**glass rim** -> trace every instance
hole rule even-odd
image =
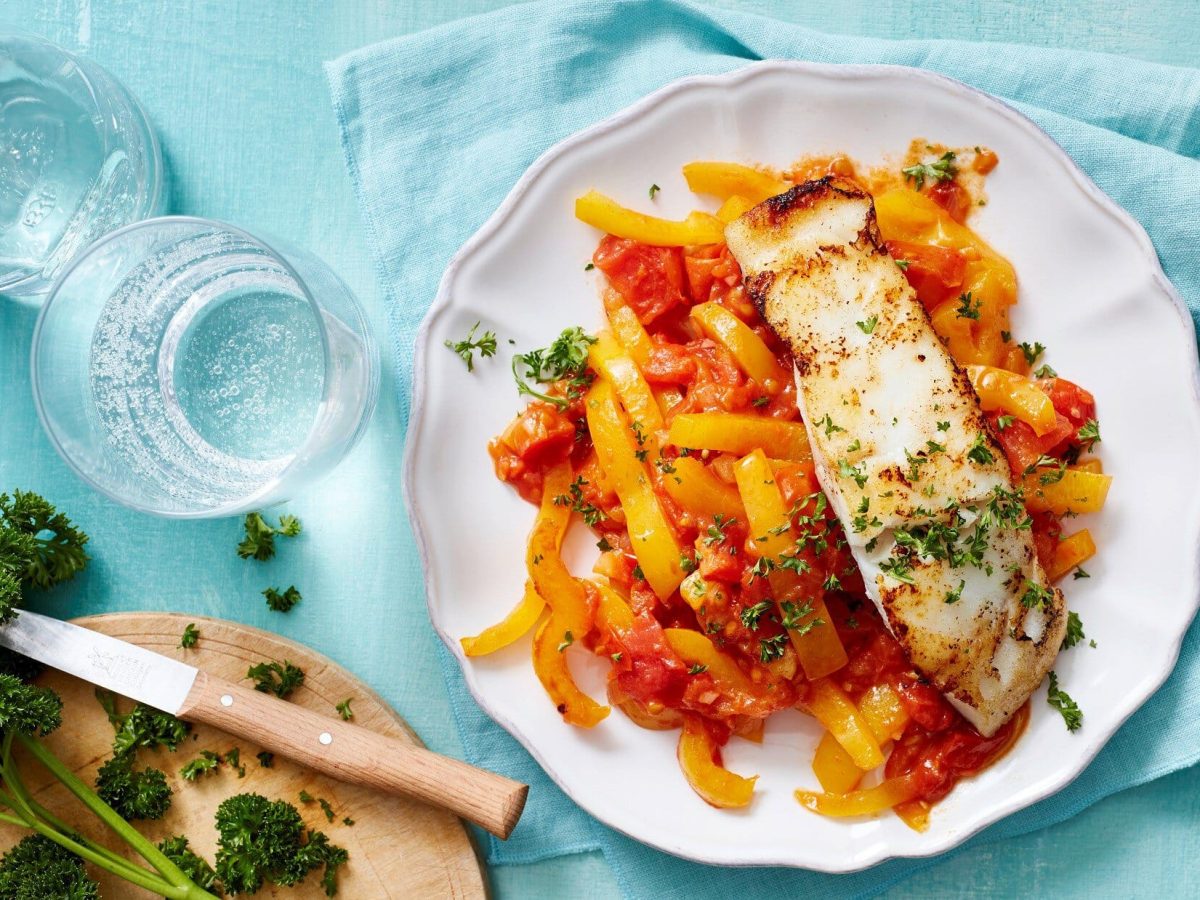
[[[138,131],[145,141],[147,155],[146,178],[144,182],[141,201],[133,219],[121,228],[154,218],[163,205],[165,188],[164,162],[160,140],[145,108],[124,82],[99,62],[40,34],[15,26],[7,25],[0,28],[0,42],[7,37],[22,39],[52,48],[73,60],[88,79],[93,106],[99,110],[101,99],[109,100],[114,94],[130,106],[138,125]],[[20,281],[6,287],[4,293],[22,297],[21,288],[41,280],[38,274],[30,274]],[[85,254],[100,240],[120,229],[115,229],[78,252],[60,274],[65,274],[74,260]],[[29,292],[30,296],[48,297],[57,283],[57,277],[42,290]],[[97,85],[94,75],[108,80],[109,85]]]
[[[38,313],[31,341],[30,375],[34,405],[43,429],[57,453],[82,480],[103,495],[128,508],[162,517],[176,519],[204,519],[238,515],[226,510],[245,507],[287,478],[296,468],[304,451],[312,446],[321,414],[329,406],[332,381],[330,377],[331,359],[328,328],[321,308],[304,280],[282,253],[265,240],[242,229],[219,220],[187,215],[170,215],[144,219],[130,223],[103,236],[70,261],[53,283]],[[301,445],[290,462],[274,476],[271,483],[252,493],[215,507],[198,510],[165,510],[146,505],[120,495],[101,484],[82,468],[67,450],[47,414],[38,372],[47,314],[58,297],[60,289],[81,263],[130,232],[163,224],[175,224],[201,226],[231,233],[264,250],[293,279],[313,312],[321,342],[324,373],[321,403]],[[321,265],[328,266],[323,260],[318,259]]]

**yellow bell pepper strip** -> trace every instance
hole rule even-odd
[[[1055,548],[1054,559],[1047,572],[1047,577],[1053,581],[1061,578],[1073,569],[1092,557],[1096,552],[1096,546],[1092,537],[1087,529],[1083,529],[1061,540]]]
[[[792,187],[791,183],[755,168],[735,163],[711,161],[696,161],[683,166],[683,173],[690,190],[696,193],[712,195],[724,200],[736,195],[742,196],[753,206],[771,197],[785,192]]]
[[[732,658],[718,650],[712,640],[702,633],[691,629],[667,628],[664,632],[667,642],[685,664],[691,666],[704,665],[719,690],[732,696],[757,696],[762,694],[764,687],[753,682],[737,665]]]
[[[569,504],[555,501],[568,496],[572,473],[569,463],[564,462],[555,466],[546,473],[539,512],[527,546],[526,567],[537,594],[549,604],[553,613],[560,619],[564,630],[569,630],[577,638],[581,638],[591,630],[592,612],[584,589],[571,574],[561,559],[559,549],[571,512]]]
[[[734,734],[750,742],[762,745],[765,731],[765,719],[760,718],[745,719],[742,724],[735,728]]]
[[[740,195],[732,195],[725,200],[714,215],[721,221],[727,224],[742,216],[757,204]]]
[[[720,243],[724,241],[724,223],[711,214],[693,210],[684,221],[668,220],[640,213],[622,206],[594,189],[575,200],[575,214],[578,219],[608,234],[656,246],[688,246]]]
[[[880,745],[898,738],[907,724],[909,717],[897,693],[887,684],[872,686],[859,701],[858,708],[864,720]],[[831,793],[844,793],[858,786],[863,773],[848,753],[828,730],[821,738],[814,756],[813,769],[823,789]]]
[[[535,635],[532,652],[533,665],[536,675],[559,712],[567,723],[585,728],[592,728],[609,714],[609,707],[598,704],[578,688],[567,666],[566,651],[571,644],[583,636],[570,630],[562,616],[553,612],[541,625]]]
[[[761,557],[776,560],[793,546],[788,513],[766,456],[762,450],[754,450],[735,465],[735,476],[755,548]],[[799,620],[797,629],[787,631],[807,678],[811,680],[819,679],[839,669],[846,664],[848,657],[834,627],[822,595],[806,598],[813,611]],[[778,567],[767,575],[777,601],[788,597],[796,575]],[[824,623],[798,636],[805,626],[818,619]],[[780,607],[779,612],[781,620],[786,616]]]
[[[958,303],[954,301],[946,301],[937,306],[930,315],[935,332],[944,340],[951,355],[959,365],[979,364],[987,362],[976,343],[970,324],[970,320],[958,315]]]
[[[589,349],[589,363],[594,370],[611,383],[631,420],[640,423],[646,436],[654,436],[655,446],[648,451],[652,457],[657,455],[657,432],[665,428],[665,423],[656,400],[648,384],[631,357],[627,355],[611,334],[601,332]]]
[[[1044,485],[1041,479],[1057,477],[1056,470],[1040,469],[1022,479],[1026,506],[1032,512],[1051,511],[1060,516],[1070,512],[1080,514],[1097,512],[1104,507],[1113,476],[1069,468],[1061,473],[1061,479]]]
[[[819,814],[830,817],[846,817],[872,815],[912,800],[918,795],[920,772],[916,772],[888,779],[871,788],[843,793],[822,793],[804,790],[795,790],[795,796],[802,806]]]
[[[663,486],[674,501],[687,512],[694,516],[711,518],[719,515],[744,521],[745,512],[737,490],[713,473],[705,464],[689,456],[676,458],[672,463],[675,472],[663,475]]]
[[[828,730],[861,770],[871,770],[883,763],[884,759],[879,743],[866,719],[848,696],[827,677],[813,683],[811,693],[806,704],[808,709]]]
[[[596,622],[602,629],[619,636],[632,630],[634,625],[634,618],[632,610],[625,598],[609,585],[598,583],[594,583],[599,596],[596,614]]]
[[[996,367],[977,365],[966,365],[966,371],[984,411],[1002,410],[1029,425],[1039,437],[1057,428],[1057,413],[1049,397],[1033,382],[1023,376]]]
[[[743,455],[760,448],[772,457],[804,462],[811,459],[811,452],[805,428],[802,424],[746,414],[707,412],[703,413],[682,413],[675,416],[669,429],[669,442],[677,447],[720,451]]]
[[[1083,460],[1070,467],[1076,470],[1099,474],[1103,474],[1103,468],[1102,461],[1097,458],[1092,458]]]
[[[731,354],[742,370],[769,394],[776,394],[785,387],[792,375],[781,366],[775,355],[755,332],[725,307],[713,302],[706,302],[692,308],[690,314],[706,336],[725,347]]]
[[[665,599],[672,594],[684,577],[680,562],[682,549],[658,502],[643,463],[638,459],[633,433],[621,417],[612,386],[602,378],[589,391],[585,399],[586,417],[599,462],[621,502],[633,550],[644,576],[659,597]]]
[[[502,621],[486,629],[476,636],[462,638],[461,642],[465,655],[469,657],[485,656],[505,647],[517,640],[531,629],[537,621],[545,607],[545,602],[537,592],[532,581],[528,580],[525,585],[523,598]]]
[[[653,702],[645,704],[631,697],[623,691],[615,680],[609,680],[607,690],[610,703],[622,710],[630,720],[640,727],[649,730],[662,731],[673,730],[683,727],[683,713],[675,709]]]
[[[685,715],[677,751],[678,761],[687,781],[700,797],[713,806],[720,808],[744,807],[751,801],[757,776],[746,778],[735,774],[716,763],[715,758],[718,748],[699,716]]]
[[[609,311],[609,323],[613,334],[620,345],[640,368],[644,368],[648,362],[653,343],[634,311],[629,306],[621,305]]]

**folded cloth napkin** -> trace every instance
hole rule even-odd
[[[413,338],[450,256],[490,215],[529,164],[552,143],[681,76],[724,72],[763,58],[911,65],[941,72],[1007,99],[1055,137],[1096,182],[1147,227],[1168,273],[1196,316],[1200,309],[1200,268],[1193,257],[1199,243],[1200,149],[1200,72],[1099,55],[994,44],[922,41],[898,42],[826,35],[764,18],[670,2],[591,2],[579,4],[541,3],[519,6],[365,48],[326,65],[350,173],[386,294],[402,409],[408,414]],[[933,861],[892,861],[860,873],[838,877],[785,869],[720,869],[682,861],[646,848],[595,822],[560,792],[519,745],[481,712],[468,695],[453,657],[443,652],[443,666],[461,736],[471,761],[531,783],[530,803],[521,824],[507,843],[490,840],[487,856],[491,864],[522,863],[585,850],[602,850],[628,895],[703,898],[741,894],[856,896],[874,894]],[[1059,822],[1105,796],[1194,763],[1200,756],[1200,628],[1191,629],[1174,676],[1125,726],[1082,776],[1061,793],[988,829],[970,842],[992,841]]]

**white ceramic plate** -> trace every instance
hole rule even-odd
[[[552,148],[530,168],[490,220],[454,257],[417,342],[415,396],[406,466],[406,495],[426,567],[429,612],[437,631],[462,664],[467,683],[482,708],[526,746],[555,781],[588,812],[631,837],[674,854],[718,865],[780,864],[842,873],[894,858],[943,852],[990,823],[1052,794],[1076,777],[1127,717],[1167,678],[1198,603],[1197,548],[1200,543],[1200,410],[1194,328],[1141,227],[1102,193],[1046,134],[1007,105],[950,79],[910,68],[769,63],[753,65],[725,76],[686,78]],[[524,545],[535,511],[495,478],[485,446],[521,406],[507,365],[510,353],[544,346],[568,325],[599,326],[602,314],[594,274],[583,271],[600,235],[572,217],[572,199],[592,187],[644,209],[648,184],[662,186],[654,207],[660,215],[682,216],[697,203],[680,174],[682,164],[703,158],[785,165],[805,154],[843,152],[868,165],[900,154],[915,136],[959,146],[981,144],[996,150],[1002,163],[988,179],[989,202],[971,224],[1017,267],[1022,292],[1012,323],[1018,339],[1045,342],[1048,362],[1097,396],[1105,468],[1116,476],[1106,510],[1086,523],[1101,548],[1088,580],[1066,581],[1065,591],[1098,649],[1083,645],[1063,654],[1056,667],[1061,680],[1086,713],[1083,729],[1072,735],[1038,691],[1028,732],[1013,752],[984,774],[959,785],[935,810],[929,832],[917,835],[893,816],[860,820],[825,820],[797,806],[792,789],[816,784],[810,765],[817,729],[799,713],[771,718],[762,747],[733,739],[726,762],[734,772],[762,775],[750,808],[735,812],[711,809],[689,789],[675,762],[675,734],[641,730],[616,711],[591,732],[564,725],[531,671],[528,638],[490,658],[465,660],[458,640],[500,619],[522,594]],[[442,344],[461,337],[477,319],[500,336],[500,358],[478,362],[473,375]],[[581,685],[603,700],[604,663],[581,657],[575,670]],[[580,525],[569,558],[585,574],[595,551]]]

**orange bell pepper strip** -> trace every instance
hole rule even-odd
[[[1049,397],[1033,382],[1023,376],[995,367],[979,365],[966,365],[966,371],[984,411],[1002,410],[1029,425],[1039,437],[1057,428],[1057,413]]]
[[[736,489],[713,473],[705,464],[689,456],[676,458],[672,464],[675,469],[674,473],[665,473],[662,480],[663,485],[670,497],[686,511],[696,517],[713,517],[720,515],[745,521],[745,513],[740,497]]]
[[[720,808],[734,808],[747,806],[751,801],[757,776],[747,778],[734,774],[716,762],[719,748],[699,716],[685,714],[677,750],[678,761],[687,781],[699,796],[711,805]]]
[[[594,727],[609,714],[609,707],[598,704],[578,688],[568,668],[565,650],[583,635],[571,631],[563,617],[553,612],[540,626],[534,637],[532,652],[533,665],[536,675],[566,723],[586,728]]]
[[[811,694],[806,705],[809,710],[828,730],[860,769],[865,771],[873,769],[883,763],[884,759],[879,742],[866,719],[848,696],[830,680],[831,679],[826,678],[813,682]]]
[[[537,592],[531,580],[527,580],[522,599],[510,613],[500,622],[486,629],[476,636],[462,638],[460,642],[467,657],[477,657],[490,654],[511,644],[529,631],[536,623],[545,607],[545,602]]]
[[[725,347],[732,355],[742,370],[769,394],[776,394],[790,382],[791,374],[782,367],[774,354],[757,334],[729,310],[714,302],[706,302],[693,307],[690,313],[706,336]]]
[[[929,826],[931,805],[925,800],[912,800],[895,806],[893,810],[900,819],[913,830],[919,832],[925,832]]]
[[[664,633],[668,643],[684,663],[690,666],[703,665],[720,691],[728,694],[753,696],[760,695],[765,688],[756,684],[739,668],[732,658],[720,651],[710,638],[696,630],[677,628],[665,628]]]
[[[644,465],[638,458],[633,433],[621,417],[612,386],[601,378],[589,391],[585,399],[586,417],[599,463],[621,502],[633,550],[645,578],[658,596],[665,599],[675,591],[684,576],[680,561],[682,549],[658,502]]]
[[[795,790],[795,797],[805,808],[827,817],[844,817],[872,815],[915,799],[920,791],[920,779],[923,775],[920,771],[888,779],[871,788],[843,793],[823,793],[804,790]]]
[[[589,349],[589,363],[594,370],[611,383],[631,420],[640,424],[647,436],[653,437],[655,445],[650,451],[651,456],[657,456],[657,433],[665,428],[663,416],[649,385],[631,357],[627,355],[611,334],[601,332]]]
[[[976,342],[970,326],[970,321],[958,314],[958,302],[951,300],[939,304],[933,311],[930,316],[935,332],[945,341],[950,354],[959,365],[981,364],[986,361]]]
[[[1043,478],[1056,476],[1051,470],[1039,470],[1022,478],[1026,505],[1029,510],[1034,512],[1051,511],[1060,516],[1070,512],[1079,514],[1097,512],[1104,506],[1113,476],[1068,468],[1063,472],[1060,480],[1046,484],[1041,483]]]
[[[1103,467],[1101,459],[1093,458],[1082,460],[1069,468],[1099,474],[1103,474]]]
[[[581,638],[591,630],[592,612],[584,589],[571,574],[561,559],[559,551],[563,534],[571,515],[570,506],[559,500],[568,496],[572,475],[569,463],[564,462],[554,467],[546,474],[539,512],[527,546],[526,567],[537,594],[547,602],[565,630],[569,630],[577,638]]]
[[[785,192],[792,187],[791,183],[761,170],[735,163],[711,161],[696,161],[683,166],[683,173],[690,190],[696,193],[712,195],[724,200],[736,195],[744,197],[753,206],[771,197]]]
[[[640,213],[622,206],[615,201],[594,190],[590,190],[575,201],[575,218],[608,234],[656,246],[688,246],[720,243],[724,241],[724,223],[711,214],[695,211],[682,221],[669,220]]]
[[[755,547],[761,556],[775,560],[791,547],[790,519],[769,462],[763,450],[754,450],[735,465],[735,476]],[[819,595],[808,599],[813,611],[798,622],[799,629],[787,632],[807,677],[811,680],[819,679],[839,669],[846,664],[848,657],[829,616],[823,597]],[[795,577],[793,573],[777,568],[767,575],[776,598],[786,597]],[[819,618],[823,623],[798,636],[796,632]],[[784,613],[780,607],[779,614],[782,621]]]
[[[668,439],[676,447],[720,451],[743,455],[760,448],[770,456],[795,461],[806,461],[812,458],[806,431],[803,424],[747,414],[707,413],[682,413],[675,416],[671,423]]]
[[[634,618],[632,610],[625,598],[609,585],[598,583],[593,583],[599,595],[599,600],[596,612],[596,620],[598,625],[607,632],[618,635],[630,632],[634,626]]]
[[[1087,529],[1083,529],[1061,540],[1055,548],[1053,562],[1048,568],[1047,577],[1052,581],[1059,579],[1078,566],[1096,554],[1096,546],[1092,537]]]

